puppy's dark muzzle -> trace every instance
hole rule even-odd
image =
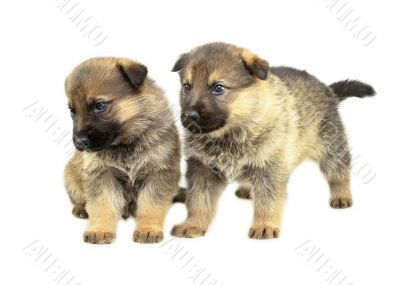
[[[105,133],[99,132],[95,132],[91,131],[93,132],[87,132],[74,134],[73,139],[74,144],[78,151],[87,151],[91,152],[95,151],[99,151],[109,146],[113,141],[116,136],[116,134]]]
[[[76,148],[80,151],[87,150],[90,146],[90,141],[88,136],[86,135],[76,135],[73,137],[73,141]]]
[[[186,121],[198,123],[200,119],[200,116],[198,112],[194,110],[190,110],[192,111],[187,111],[183,113],[184,120]]]
[[[188,110],[190,111],[186,111],[182,112],[181,117],[181,121],[183,126],[193,132],[199,132],[201,131],[201,127],[199,125],[200,119],[200,115],[197,111],[193,110]]]

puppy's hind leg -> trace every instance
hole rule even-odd
[[[342,163],[337,160],[333,160],[329,157],[324,159],[320,164],[320,167],[327,180],[329,184],[330,190],[330,206],[333,208],[347,208],[352,206],[352,196],[350,190],[350,171],[347,167],[342,165]]]
[[[65,168],[64,174],[64,178],[65,186],[67,192],[73,205],[72,213],[75,217],[82,218],[88,218],[87,212],[85,208],[86,204],[86,195],[84,189],[83,180],[81,174],[82,170],[79,172],[79,165],[77,165],[77,160],[75,155],[68,163]]]
[[[325,136],[323,137],[324,151],[319,162],[321,170],[329,183],[330,191],[330,206],[333,208],[348,208],[353,204],[350,188],[350,179],[351,157],[342,125],[340,121],[336,121],[335,124],[330,124],[330,126],[325,128]]]
[[[184,188],[180,187],[179,190],[178,194],[173,198],[173,203],[184,203],[186,199],[186,191],[188,191]]]
[[[235,192],[235,194],[238,198],[245,199],[251,199],[251,189],[249,185],[244,184],[240,184],[238,188]]]
[[[73,205],[72,213],[75,217],[83,219],[87,219],[88,218],[88,214],[86,210],[86,203],[77,203]]]

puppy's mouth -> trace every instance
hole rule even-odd
[[[105,144],[100,146],[91,146],[83,147],[75,144],[75,148],[79,151],[94,152],[102,151],[103,150],[107,148],[112,144],[110,143]]]
[[[85,143],[79,142],[74,136],[73,141],[75,146],[78,151],[95,152],[101,151],[107,148],[109,148],[115,139],[116,135],[115,135],[103,133],[102,134],[91,138]]]
[[[82,151],[92,152],[96,152],[101,151],[105,149],[109,146],[109,144],[104,146],[98,147],[94,147],[85,149]]]
[[[226,120],[221,118],[213,118],[212,120],[208,121],[202,121],[198,122],[185,120],[182,120],[182,125],[193,134],[204,134],[212,132],[222,128],[226,125]]]

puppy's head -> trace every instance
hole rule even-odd
[[[181,55],[172,70],[174,72],[179,72],[182,86],[181,91],[181,107],[182,109],[181,118],[183,126],[194,133],[208,133],[222,128],[229,123],[229,121],[244,115],[243,109],[250,112],[251,98],[246,94],[260,82],[266,80],[268,75],[268,63],[248,50],[224,43],[211,43],[194,49],[188,53]]]
[[[65,86],[69,107],[73,121],[73,141],[77,149],[81,151],[99,151],[119,142],[123,139],[127,139],[132,128],[128,128],[136,118],[140,117],[143,110],[141,103],[142,90],[147,74],[147,68],[139,63],[127,59],[111,58],[94,58],[86,61],[77,66],[66,79]]]

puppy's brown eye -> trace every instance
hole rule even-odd
[[[214,84],[212,91],[213,94],[216,95],[222,95],[224,93],[225,89],[225,87],[223,85],[219,84],[215,85]]]
[[[107,103],[101,102],[97,102],[95,105],[95,112],[100,112],[105,110],[107,105],[105,104]]]
[[[191,85],[186,83],[186,84],[183,85],[183,91],[186,93],[190,92],[191,88]]]

